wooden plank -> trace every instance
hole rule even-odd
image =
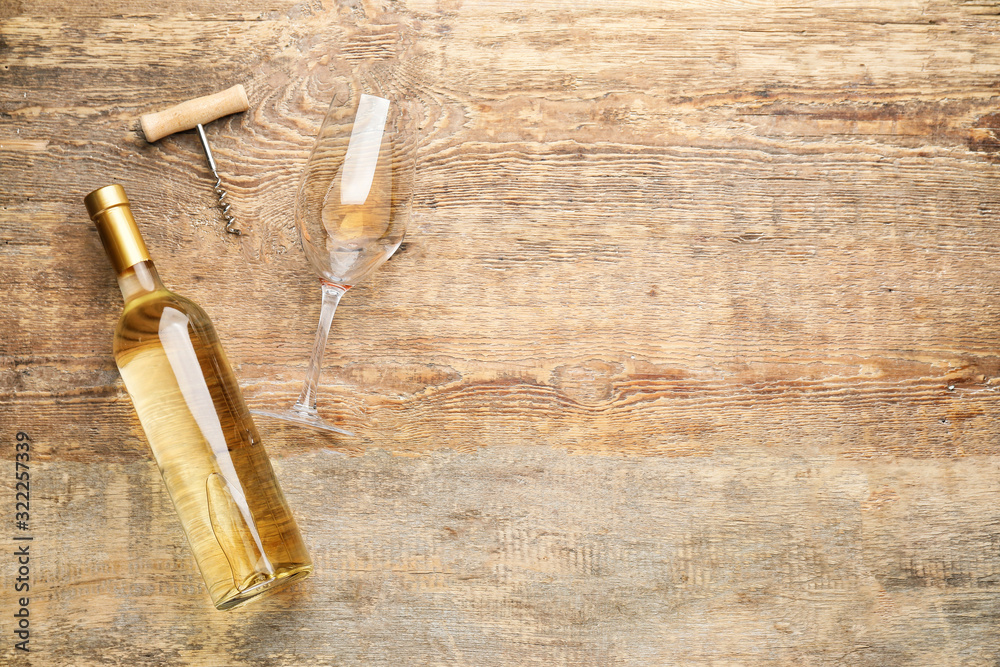
[[[747,449],[702,459],[572,456],[551,448],[498,446],[467,453],[441,451],[418,459],[373,452],[359,458],[315,449],[275,461],[317,560],[317,574],[288,593],[239,612],[220,614],[210,607],[152,463],[50,463],[37,468],[39,521],[34,547],[42,554],[87,554],[40,565],[42,592],[35,608],[39,656],[71,656],[77,664],[95,664],[128,651],[135,664],[253,665],[390,664],[400,661],[457,664],[695,664],[717,662],[764,664],[987,664],[993,657],[998,594],[996,508],[981,499],[998,491],[996,462],[980,458],[873,465],[816,453],[784,457]]]

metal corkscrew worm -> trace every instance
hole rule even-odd
[[[147,141],[152,143],[161,138],[182,130],[196,128],[215,180],[214,189],[225,224],[225,232],[238,236],[242,234],[241,230],[234,227],[235,218],[231,212],[231,205],[227,199],[228,192],[222,187],[222,180],[218,173],[216,164],[205,133],[203,125],[223,116],[248,110],[249,106],[245,88],[238,84],[229,89],[210,95],[186,101],[162,111],[141,116],[140,123]]]
[[[214,190],[218,199],[218,203],[225,221],[225,231],[232,234],[238,235],[242,235],[241,229],[231,227],[235,222],[235,217],[230,213],[231,205],[226,199],[228,193],[222,186],[222,181],[218,174],[216,165],[202,124],[198,123],[197,128],[200,139],[209,162],[212,173],[216,180]]]

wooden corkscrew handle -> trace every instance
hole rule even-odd
[[[159,112],[142,115],[139,120],[146,140],[151,143],[176,132],[193,128],[200,124],[205,124],[220,117],[248,110],[249,104],[244,85],[238,84],[220,92],[186,101]]]

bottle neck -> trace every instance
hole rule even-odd
[[[98,231],[105,251],[118,277],[120,287],[127,301],[140,294],[163,289],[133,216],[127,196],[120,185],[114,184],[97,189],[86,196],[85,201],[86,208]]]
[[[123,270],[117,277],[119,285],[126,303],[140,296],[165,289],[159,277],[156,269],[152,261],[147,260],[137,263]]]

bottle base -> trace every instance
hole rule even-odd
[[[219,611],[225,611],[241,607],[249,603],[263,598],[295,582],[302,580],[312,573],[313,567],[311,563],[306,565],[279,571],[273,577],[240,591],[236,590],[231,594],[221,599],[214,604]]]

